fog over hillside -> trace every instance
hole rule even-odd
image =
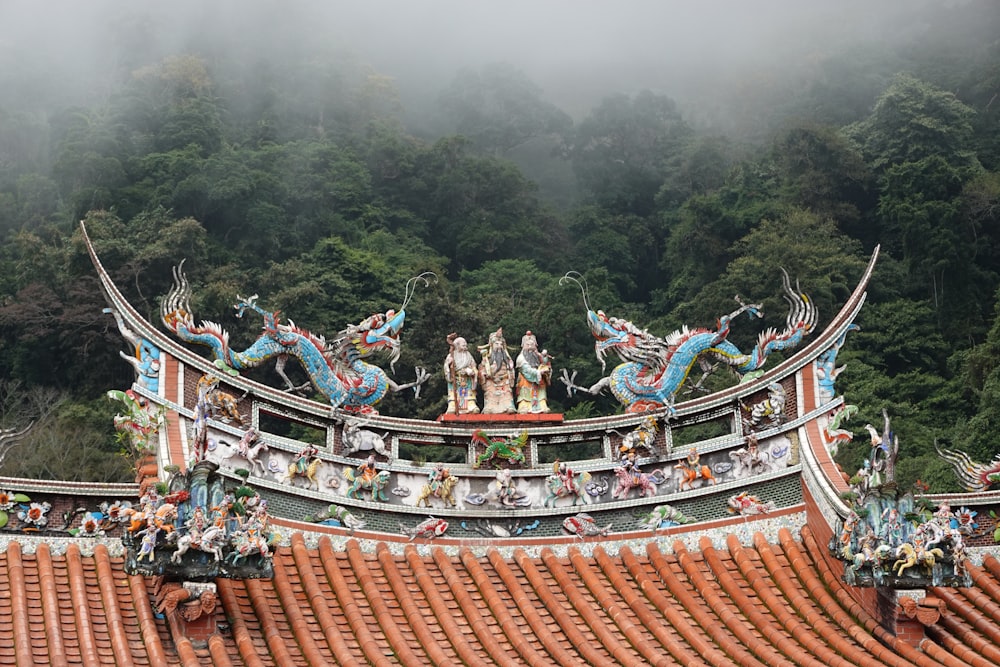
[[[118,0],[55,1],[6,0],[0,7],[0,105],[87,103],[105,94],[117,76],[164,56],[210,45],[215,53],[264,63],[275,51],[312,50],[347,54],[394,78],[405,104],[419,105],[445,87],[458,71],[500,61],[516,66],[543,89],[545,97],[578,119],[607,94],[648,89],[709,107],[737,87],[821,60],[828,53],[862,43],[887,44],[928,26],[921,12],[950,4],[941,0],[844,1],[823,3],[780,0],[693,2],[628,0],[612,3],[593,0],[507,0],[503,2],[373,0],[364,2],[238,0],[147,3]]]

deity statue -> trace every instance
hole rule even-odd
[[[375,455],[370,455],[365,462],[359,465],[356,469],[355,474],[356,478],[360,479],[364,483],[370,483],[378,473],[376,466]]]
[[[428,474],[428,483],[432,494],[436,494],[441,486],[450,475],[449,469],[445,468],[443,463],[438,462],[432,470]]]
[[[642,472],[639,468],[636,460],[636,456],[634,450],[622,455],[619,460],[619,464],[631,478],[636,479]]]
[[[531,413],[549,413],[547,402],[547,387],[551,379],[551,359],[546,350],[539,351],[536,336],[528,330],[522,338],[521,351],[517,358],[516,363],[519,373],[517,384],[517,412],[522,414]]]
[[[510,355],[503,335],[502,328],[498,329],[490,335],[488,345],[479,347],[482,358],[479,368],[479,381],[483,389],[483,414],[508,414],[516,412],[513,400],[513,387],[515,378],[514,361]]]
[[[569,467],[567,463],[556,461],[554,468],[554,473],[558,478],[562,485],[563,490],[569,495],[577,495],[579,491],[576,485],[576,473]]]
[[[477,377],[478,373],[475,360],[465,339],[453,333],[447,337],[450,347],[450,351],[444,362],[444,373],[448,386],[448,401],[447,414],[476,414],[480,411],[477,401],[476,391],[478,386]]]
[[[312,461],[319,454],[319,450],[315,445],[307,443],[305,447],[300,452],[293,462],[296,471],[300,474],[304,474]]]
[[[513,506],[519,495],[509,467],[505,467],[498,470],[496,476],[496,492],[497,498],[501,505],[509,506]]]

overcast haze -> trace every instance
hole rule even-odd
[[[121,69],[140,65],[135,52],[141,49],[145,57],[183,52],[193,38],[209,35],[220,52],[227,49],[265,60],[270,49],[293,46],[342,50],[396,79],[405,102],[421,92],[434,94],[447,85],[457,71],[499,61],[510,62],[543,88],[545,96],[578,118],[607,94],[648,88],[680,99],[711,97],[713,90],[772,69],[818,59],[831,49],[841,49],[852,42],[887,42],[920,25],[919,6],[944,4],[940,1],[870,1],[806,2],[799,0],[676,2],[648,0],[595,1],[547,0],[464,1],[458,0],[336,2],[275,0],[159,3],[112,0],[70,1],[5,0],[0,6],[0,58],[4,68],[23,68],[34,77],[58,82],[65,96],[100,95],[102,86]],[[0,102],[26,92],[8,87]],[[1,75],[8,83],[14,73]]]

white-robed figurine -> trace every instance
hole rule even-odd
[[[480,411],[477,401],[477,367],[474,357],[469,351],[466,339],[450,333],[447,339],[450,346],[450,351],[444,362],[444,373],[448,386],[448,401],[447,414],[476,414]]]

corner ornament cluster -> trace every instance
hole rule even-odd
[[[851,480],[853,490],[844,494],[852,509],[830,540],[830,553],[846,563],[843,579],[849,585],[864,587],[884,587],[898,589],[912,589],[934,587],[969,587],[972,582],[967,567],[964,537],[968,532],[969,522],[964,520],[962,509],[954,513],[946,503],[931,511],[924,499],[915,499],[910,492],[899,496],[895,478],[895,465],[899,447],[898,437],[891,429],[888,414],[883,410],[884,427],[881,433],[869,425],[872,449],[863,467]]]

